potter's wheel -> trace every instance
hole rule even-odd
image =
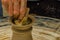
[[[12,36],[12,34],[11,25],[6,18],[4,19],[0,19],[0,40],[10,40]]]
[[[35,16],[36,20],[33,26],[32,37],[33,35],[33,40],[60,40],[60,29],[59,24],[60,26],[60,20],[58,19],[51,18],[47,17],[37,16]],[[5,20],[4,18],[2,22],[2,20],[0,20],[0,40],[11,40],[12,36],[11,24],[6,20],[8,19]],[[38,21],[37,22],[37,20],[38,20]]]
[[[3,27],[5,28],[0,28],[0,40],[10,40],[12,35],[12,33],[10,29],[10,27],[5,27],[7,28]]]
[[[60,19],[56,19],[48,17],[39,16],[35,16],[36,20],[33,26],[32,37],[33,35],[33,40],[60,40]]]

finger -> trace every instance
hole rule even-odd
[[[20,6],[19,1],[21,0],[14,0],[14,15],[17,16],[19,15],[19,6],[20,8],[19,4]]]
[[[13,16],[13,1],[11,0],[9,0],[9,16]]]
[[[2,0],[2,6],[7,12],[8,10],[8,0]]]
[[[3,5],[7,3],[9,1],[5,0],[2,0],[2,3]]]
[[[26,12],[27,0],[21,0],[21,4],[20,11],[20,15],[19,19],[22,19],[24,16]]]

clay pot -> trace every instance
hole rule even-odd
[[[28,22],[29,21],[31,22],[26,25],[18,26],[20,25],[13,24],[12,28],[13,32],[12,40],[33,40],[32,37],[32,33],[31,35],[32,29],[32,24],[34,23],[34,19],[30,14],[28,18],[29,18]],[[13,23],[13,22],[12,21],[12,23]]]

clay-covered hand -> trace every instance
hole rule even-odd
[[[22,19],[24,16],[26,12],[27,0],[2,0],[2,4],[7,11],[9,15],[9,16],[13,16],[14,14],[15,17],[19,16],[19,19]]]

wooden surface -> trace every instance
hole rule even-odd
[[[32,33],[33,39],[34,40],[60,40],[60,20],[58,19],[56,19],[48,17],[36,16],[35,17],[36,19],[34,24],[33,27]],[[11,24],[6,20],[8,19],[5,20],[3,19],[2,23],[0,19],[0,24],[1,22],[0,27],[1,25],[0,29],[0,40],[11,40],[12,36]]]

